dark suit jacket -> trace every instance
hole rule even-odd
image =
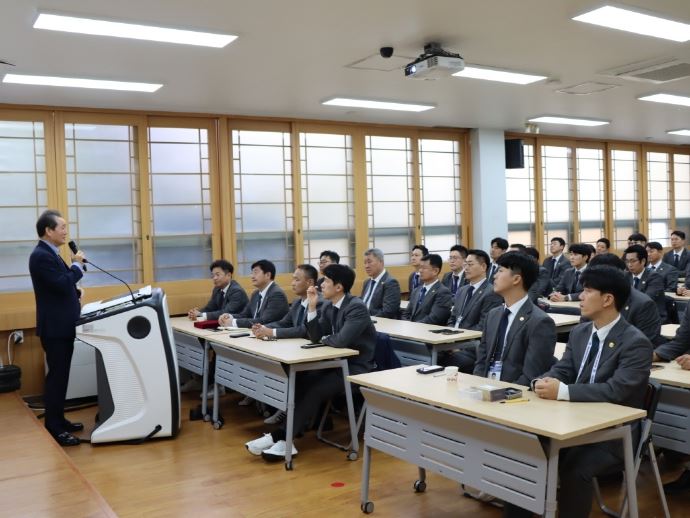
[[[418,287],[411,293],[408,306],[402,313],[402,319],[417,322],[439,325],[443,326],[447,324],[453,304],[452,296],[449,289],[444,286],[439,282],[436,282],[426,293],[421,305],[418,303],[421,290],[423,285]]]
[[[358,298],[347,293],[337,313],[337,318],[334,319],[334,307],[330,302],[326,302],[319,317],[307,322],[308,336],[313,343],[321,342],[332,347],[347,348],[359,350],[359,355],[348,357],[348,362],[350,374],[369,372],[374,369],[374,353],[376,345],[377,334],[365,304]]]
[[[507,335],[501,359],[503,363],[501,375],[501,380],[528,386],[533,378],[538,376],[552,365],[556,339],[555,323],[549,316],[527,299],[514,318]],[[500,306],[491,310],[486,320],[485,328],[479,345],[477,349],[477,358],[474,369],[474,375],[487,376],[489,371],[491,357],[497,344],[497,334],[504,307]]]
[[[556,287],[559,283],[563,274],[567,269],[572,268],[569,261],[562,253],[554,269],[553,257],[551,256],[544,260],[543,265],[547,270],[549,272],[549,276],[551,280],[550,290]]]
[[[256,318],[254,316],[259,299],[260,291],[256,290],[252,293],[249,302],[239,314],[233,315],[235,319],[235,326],[240,327],[248,328],[257,323],[263,324],[280,320],[289,310],[287,298],[283,290],[274,282],[269,288],[266,294],[265,300],[262,300],[260,308]]]
[[[656,304],[645,294],[638,290],[632,289],[629,297],[621,311],[621,315],[631,324],[641,331],[655,346],[666,341],[661,335],[661,321]]]
[[[302,299],[298,297],[294,300],[285,316],[280,320],[266,324],[266,327],[276,329],[276,338],[308,338],[306,323],[306,319],[308,310],[306,307],[300,320],[300,307],[302,307]],[[317,304],[317,312],[320,314],[324,300],[319,296]]]
[[[413,290],[413,279],[417,271],[414,271],[409,275],[408,280],[408,293],[411,294]],[[421,279],[419,282],[420,282],[421,285]]]
[[[664,289],[664,281],[662,276],[645,268],[642,274],[638,290],[650,297],[656,304],[662,323],[666,321],[666,303]],[[628,272],[628,281],[633,285],[633,276]]]
[[[680,271],[672,266],[662,261],[658,267],[654,271],[663,278],[664,282],[664,287],[665,291],[676,292],[678,281],[680,275]]]
[[[685,247],[680,255],[678,270],[680,271],[684,271],[690,266],[689,255],[688,251]],[[662,260],[666,263],[672,266],[674,265],[674,251],[670,250],[669,252],[665,253]]]
[[[576,269],[571,267],[564,271],[560,281],[554,290],[565,295],[570,295],[569,300],[575,301],[579,300],[579,296],[583,289],[583,288],[580,282],[575,283]]]
[[[551,280],[549,272],[545,267],[539,265],[539,271],[538,278],[528,291],[528,298],[534,303],[536,303],[538,298],[548,296],[551,292]]]
[[[569,340],[563,356],[543,377],[553,377],[568,385],[570,401],[595,402],[607,402],[634,407],[642,408],[649,378],[652,358],[652,346],[648,339],[637,329],[622,318],[611,330],[602,345],[602,352],[594,383],[576,383],[576,379],[592,330],[592,322],[581,324],[571,330]],[[589,378],[590,368],[582,374]]]
[[[460,328],[482,331],[484,331],[486,319],[490,310],[498,306],[503,304],[503,298],[494,292],[493,287],[487,280],[473,293],[466,305],[464,303],[468,292],[471,287],[469,284],[460,288],[454,299],[454,305],[448,323],[449,326],[454,326],[459,316],[463,317],[460,324]]]
[[[670,361],[690,351],[690,304],[687,304],[686,310],[675,336],[671,341],[661,345],[655,349],[655,351],[659,357],[666,361]]]
[[[53,339],[57,338],[72,339],[76,336],[75,326],[81,312],[81,308],[79,300],[80,295],[75,284],[83,277],[83,271],[76,265],[69,267],[44,241],[39,241],[29,257],[29,268],[36,301],[36,334],[43,339]]]
[[[220,315],[226,313],[234,314],[242,311],[247,305],[249,300],[245,291],[235,280],[231,280],[222,302],[220,299],[220,293],[222,290],[218,288],[214,288],[210,300],[199,312],[206,313],[207,319],[212,320],[217,320]]]
[[[401,293],[399,282],[386,272],[375,287],[374,291],[369,304],[369,315],[387,318],[397,319],[400,311]],[[361,300],[365,297],[373,280],[370,278],[365,281],[363,286]]]
[[[453,279],[453,272],[448,272],[444,274],[444,275],[441,281],[442,284],[448,288],[453,296],[457,294],[457,290],[455,294],[452,293]],[[465,277],[464,272],[461,272],[458,280],[458,284],[457,288],[458,290],[463,286],[467,284],[467,281]]]

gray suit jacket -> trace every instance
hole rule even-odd
[[[420,306],[419,302],[419,298],[422,286],[415,289],[410,296],[408,307],[402,312],[402,319],[417,322],[439,325],[443,326],[447,324],[453,304],[452,296],[449,289],[444,286],[439,282],[436,282],[426,294]]]
[[[371,371],[374,367],[374,353],[376,345],[377,333],[366,306],[359,298],[347,293],[334,319],[334,307],[330,302],[326,302],[319,317],[307,322],[308,336],[313,343],[321,342],[332,347],[357,349],[360,355],[348,357],[349,374],[357,374]]]
[[[444,274],[444,275],[441,281],[442,284],[448,288],[453,296],[457,295],[457,290],[466,285],[467,281],[465,277],[464,272],[461,272],[458,280],[457,289],[455,293],[453,293],[453,272],[448,272]]]
[[[681,322],[675,336],[671,341],[661,345],[655,349],[655,351],[659,357],[666,361],[670,361],[690,351],[690,304],[688,304],[685,313],[681,318]]]
[[[459,328],[484,331],[486,319],[490,310],[504,303],[503,298],[494,292],[493,286],[486,280],[472,295],[467,304],[464,304],[467,294],[471,286],[468,284],[459,289],[454,299],[454,305],[448,323],[449,326],[454,326],[460,315],[462,317]]]
[[[543,265],[549,273],[550,281],[549,291],[556,287],[559,283],[563,274],[567,269],[572,268],[568,259],[562,253],[554,269],[553,257],[551,256],[544,260]]]
[[[302,298],[297,298],[292,303],[289,310],[281,320],[266,324],[266,327],[276,329],[276,338],[308,338],[306,326],[307,308],[303,308],[301,319],[300,316],[300,308],[302,308]],[[317,304],[317,312],[320,314],[323,303],[323,299],[319,296]]]
[[[529,298],[533,303],[537,303],[537,298],[547,296],[551,293],[551,280],[549,272],[544,266],[540,266],[537,281],[529,288],[528,293]]]
[[[629,297],[621,311],[621,315],[631,324],[641,331],[655,346],[666,341],[661,335],[661,321],[656,304],[645,294],[638,290],[632,289]]]
[[[664,287],[665,291],[676,292],[678,281],[680,275],[680,271],[674,267],[662,261],[659,266],[654,271],[659,275],[661,275],[664,281]]]
[[[248,328],[257,323],[263,324],[280,320],[288,312],[289,308],[287,298],[283,290],[274,282],[269,288],[266,294],[265,300],[262,299],[258,314],[254,317],[259,300],[260,291],[255,289],[250,298],[249,303],[239,314],[235,315],[235,326],[240,327]]]
[[[642,274],[638,290],[650,297],[656,304],[662,323],[666,321],[666,303],[664,289],[664,280],[662,276],[645,268]],[[633,276],[628,272],[628,281],[633,285]]]
[[[220,289],[214,288],[211,297],[205,306],[199,311],[206,314],[208,320],[217,320],[220,315],[226,313],[234,314],[241,311],[247,305],[249,300],[245,291],[235,280],[231,280],[227,290],[221,302],[220,299]]]
[[[501,356],[502,364],[501,380],[528,386],[532,380],[548,369],[553,363],[553,357],[556,340],[556,330],[554,321],[545,313],[528,299],[515,316],[506,336],[505,346]],[[497,334],[504,307],[500,306],[491,310],[486,320],[485,328],[477,352],[477,359],[474,369],[474,375],[487,377],[493,352],[497,345]]]
[[[678,270],[681,271],[685,271],[690,265],[689,257],[689,253],[687,249],[683,249],[682,253],[680,254]],[[673,266],[674,264],[674,252],[675,251],[671,250],[664,254],[662,261],[666,263]]]
[[[369,315],[387,318],[397,319],[400,312],[401,292],[399,282],[386,272],[375,287],[374,291],[369,304]],[[369,277],[363,286],[361,300],[365,297],[373,280]]]
[[[637,329],[622,318],[609,333],[604,343],[601,344],[602,352],[595,378],[593,383],[583,383],[576,380],[592,330],[592,322],[581,324],[571,330],[569,339],[564,355],[543,377],[553,377],[568,385],[570,401],[595,402],[609,402],[638,408],[642,408],[649,378],[652,358],[652,346],[648,339]],[[587,368],[581,377],[589,380],[591,369]]]
[[[570,301],[575,301],[579,300],[579,296],[583,289],[583,288],[580,282],[575,283],[576,269],[572,267],[565,270],[558,284],[554,290],[564,295],[568,295]]]

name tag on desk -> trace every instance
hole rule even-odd
[[[502,361],[496,361],[490,365],[488,374],[487,378],[494,380],[501,380]]]

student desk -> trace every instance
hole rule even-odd
[[[547,311],[548,313],[563,314],[576,315],[580,315],[581,311],[580,306],[580,301],[551,302],[547,299],[540,299],[540,301],[547,305],[548,310]]]
[[[442,334],[431,332],[435,330],[449,329],[453,328],[446,326],[441,326],[416,322],[378,317],[374,317],[373,320],[377,331],[388,334],[392,337],[411,341],[423,343],[426,347],[430,356],[430,364],[435,365],[438,360],[438,352],[455,349],[460,342],[479,339],[483,333],[478,331],[459,329],[460,333],[454,334]]]
[[[561,448],[622,438],[624,446],[626,477],[631,517],[638,517],[630,423],[645,416],[646,411],[608,403],[575,403],[539,399],[524,387],[496,381],[490,383],[497,386],[517,386],[529,402],[512,403],[487,402],[464,398],[458,390],[489,383],[489,379],[461,374],[457,384],[446,381],[445,376],[419,375],[412,366],[397,369],[352,376],[349,381],[360,385],[367,404],[361,495],[362,511],[373,512],[373,502],[369,501],[369,485],[372,448],[419,466],[420,479],[414,484],[416,492],[424,491],[426,470],[431,470],[455,481],[469,485],[538,514],[554,518],[557,506],[558,456]]]
[[[665,338],[669,339],[673,339],[675,336],[676,332],[679,327],[679,324],[665,324],[661,326],[661,335]]]
[[[657,363],[661,368],[652,370],[650,377],[663,385],[661,396],[656,412],[652,429],[653,443],[658,446],[690,455],[690,371],[681,369],[675,361],[665,363]]]
[[[682,296],[676,293],[672,292],[665,292],[665,297],[672,299],[676,303],[678,310],[679,315],[683,311],[684,311],[686,306],[690,300],[690,295],[686,295]]]
[[[194,322],[185,316],[170,318],[178,361],[178,366],[202,377],[201,415],[205,421],[210,421],[210,415],[207,410],[208,362],[209,343],[204,339],[220,332],[214,329],[202,329],[194,327]]]
[[[231,338],[228,331],[210,336],[206,336],[216,355],[213,413],[214,428],[221,429],[224,420],[219,416],[218,409],[219,404],[218,385],[224,386],[278,409],[286,412],[286,438],[287,448],[285,466],[287,470],[292,470],[293,421],[294,417],[296,373],[302,371],[336,368],[342,369],[348,413],[351,438],[350,450],[347,457],[351,460],[356,460],[358,456],[358,444],[355,417],[350,387],[347,357],[358,355],[358,350],[325,346],[304,350],[300,346],[310,343],[306,338],[283,339],[268,341],[257,339],[250,336]]]
[[[554,322],[558,333],[568,332],[574,327],[580,323],[580,316],[575,314],[553,313],[546,313]]]

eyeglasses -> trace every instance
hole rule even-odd
[[[626,265],[627,264],[633,264],[639,262],[640,262],[640,260],[636,258],[632,258],[634,259],[627,259],[624,261]]]

